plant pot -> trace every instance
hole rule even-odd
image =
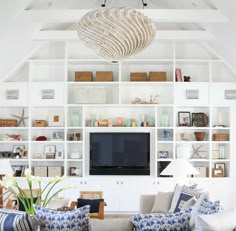
[[[195,137],[197,141],[203,141],[205,136],[205,132],[194,132]]]

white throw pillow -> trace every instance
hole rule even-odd
[[[221,211],[220,212],[208,215],[199,215],[196,217],[195,226],[195,230],[200,231],[212,230],[217,231],[232,231],[236,226],[236,208],[232,208],[232,209]]]
[[[155,198],[155,201],[153,207],[151,211],[151,213],[167,213],[169,211],[171,204],[174,193],[175,192],[158,192],[158,193]]]
[[[203,200],[209,198],[209,193],[207,192],[205,192],[201,194],[194,205],[193,208],[191,215],[190,221],[189,223],[189,227],[192,229],[194,229],[195,223],[195,219],[197,215],[198,211],[199,208]]]

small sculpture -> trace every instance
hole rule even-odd
[[[184,76],[184,82],[190,82],[191,78],[190,76]]]

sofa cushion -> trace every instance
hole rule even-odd
[[[86,199],[78,198],[77,201],[77,208],[84,207],[82,206],[90,205],[90,213],[95,213],[99,212],[99,206],[100,202],[102,202],[105,200],[103,199]]]
[[[190,217],[192,208],[188,208],[179,212],[172,214],[174,213],[160,214],[139,214],[131,217],[131,221],[132,221],[136,229],[136,231],[154,231],[152,230],[164,231],[168,230],[169,231],[184,230],[188,230]]]
[[[102,220],[98,219],[91,219],[90,224],[90,231],[133,231],[134,226],[133,225],[129,218],[111,218]]]
[[[42,229],[44,231],[52,231],[50,230],[57,231],[69,231],[67,230],[74,231],[88,231],[89,229],[89,214],[90,206],[88,205],[77,209],[66,212],[47,209],[48,208],[44,208],[37,206],[35,206],[36,213],[36,217],[40,220]]]
[[[199,194],[200,190],[195,188],[198,186],[196,185],[188,186],[184,185],[182,186],[177,184],[175,188],[173,199],[171,204],[171,208],[170,208],[169,212],[179,212],[182,208],[185,202],[186,202],[193,197],[195,197]]]
[[[174,193],[175,192],[158,192],[158,194],[156,195],[154,204],[152,208],[151,213],[167,213],[169,211],[171,204]]]
[[[196,218],[195,230],[198,231],[209,230],[220,231],[224,230],[225,231],[232,231],[236,226],[236,208],[232,208],[232,209],[227,210],[216,213],[205,215],[198,215]]]
[[[156,195],[154,194],[143,194],[145,195],[140,195],[139,211],[141,214],[150,213],[151,213],[151,211],[153,207],[155,200]]]
[[[11,231],[15,230],[20,231],[34,231],[39,224],[39,222],[35,219],[31,219],[31,218],[27,213],[19,211],[13,210],[0,209],[0,230],[3,231]]]

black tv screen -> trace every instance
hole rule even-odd
[[[90,133],[90,175],[150,175],[150,133]]]

